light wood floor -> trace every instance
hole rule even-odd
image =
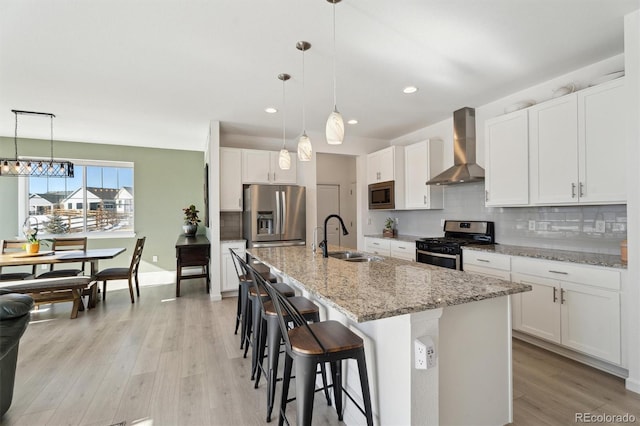
[[[74,320],[69,320],[70,304],[44,305],[32,315],[32,321],[21,341],[13,404],[2,420],[2,425],[109,425],[124,422],[128,425],[265,425],[266,393],[264,381],[257,391],[248,377],[251,360],[242,358],[238,338],[233,331],[236,298],[211,303],[198,281],[194,280],[182,286],[182,298],[174,299],[174,285],[143,287],[141,299],[131,306],[127,290],[109,291],[107,303],[100,302],[96,309],[82,313]],[[626,391],[622,380],[523,343],[514,341],[514,425],[572,425],[576,412],[616,414],[632,413],[640,421],[640,396]],[[317,394],[313,424],[324,425],[339,425],[335,411]],[[295,420],[295,403],[291,403],[287,414],[291,422]]]

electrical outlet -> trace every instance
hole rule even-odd
[[[602,233],[606,232],[605,231],[605,226],[606,224],[604,220],[596,220],[595,223],[595,232]]]
[[[436,357],[435,346],[432,338],[428,336],[424,336],[414,340],[414,361],[416,369],[429,369],[435,367],[436,363]]]
[[[157,261],[158,263],[158,257],[159,256],[156,255],[152,256],[152,262],[156,263]]]
[[[528,223],[528,229],[531,231],[535,231],[536,227],[536,223],[535,220],[529,220]]]
[[[398,225],[399,225],[399,218],[395,217],[397,218],[394,218],[395,224]]]
[[[444,227],[445,221],[444,217],[443,219],[442,217],[440,221],[440,226]]]

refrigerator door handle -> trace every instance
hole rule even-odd
[[[287,205],[285,195],[285,191],[282,191],[281,196],[282,205],[281,216],[281,228],[283,233],[285,232],[286,228],[286,220],[287,214],[286,207]]]
[[[281,233],[280,225],[281,223],[281,208],[280,197],[280,193],[279,191],[275,191],[276,202],[276,206],[275,227],[275,234],[278,235]]]

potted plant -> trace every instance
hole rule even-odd
[[[395,236],[397,231],[393,228],[395,223],[393,219],[389,217],[385,220],[385,226],[383,230],[383,236],[386,237],[393,237]]]
[[[38,222],[36,217],[30,216],[25,219],[23,226],[23,233],[27,241],[25,245],[25,249],[28,253],[33,254],[38,253],[40,246],[40,242],[37,237],[38,229]],[[35,224],[31,223],[35,220]]]
[[[183,229],[185,236],[195,236],[197,231],[198,223],[200,220],[198,216],[199,210],[196,209],[195,205],[191,204],[188,208],[183,208],[184,216],[184,222]]]

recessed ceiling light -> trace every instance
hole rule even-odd
[[[351,119],[346,122],[351,125],[358,124],[358,120],[354,119]]]
[[[277,112],[278,110],[276,108],[272,107],[267,107],[266,109],[265,107],[265,112],[271,114],[273,114]]]
[[[403,93],[407,94],[411,94],[417,92],[418,90],[418,88],[414,86],[408,86],[403,89]]]

